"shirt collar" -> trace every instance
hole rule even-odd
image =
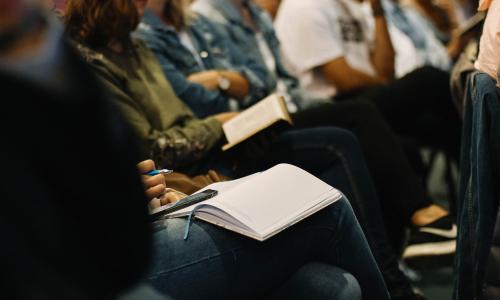
[[[142,22],[142,23],[150,27],[151,29],[156,30],[172,31],[176,32],[174,27],[164,23],[157,15],[150,10],[146,8]]]

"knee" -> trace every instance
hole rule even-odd
[[[342,152],[346,152],[348,153],[352,151],[355,152],[355,149],[358,149],[360,146],[359,142],[357,138],[351,131],[344,129],[334,127],[328,128],[330,127],[317,128],[321,133],[322,139],[328,143],[328,146],[341,151]]]
[[[343,275],[343,281],[337,289],[337,295],[331,299],[352,300],[362,300],[362,293],[361,288],[357,280],[352,274],[345,272]]]
[[[296,292],[292,298],[300,299],[307,294],[307,298],[318,299],[340,299],[351,300],[362,299],[362,293],[360,285],[353,275],[342,269],[332,265],[320,262],[310,262],[302,267],[295,275],[295,279],[298,284],[293,288],[297,288]]]

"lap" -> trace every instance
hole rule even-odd
[[[183,240],[186,219],[171,219],[155,224],[154,245],[155,253],[152,268],[147,279],[159,290],[180,299],[216,298],[220,299],[236,297],[241,298],[243,294],[251,298],[264,296],[284,284],[298,270],[309,261],[317,259],[323,260],[333,265],[337,256],[347,255],[334,246],[344,240],[344,232],[349,234],[349,230],[340,230],[341,227],[357,227],[355,218],[346,200],[343,199],[265,242],[258,242],[207,223],[195,220],[190,230],[189,239]],[[356,233],[363,235],[360,230]]]

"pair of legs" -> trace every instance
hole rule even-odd
[[[259,242],[201,221],[195,221],[190,230],[189,239],[183,240],[186,219],[170,219],[155,223],[153,265],[146,279],[157,289],[177,299],[298,299],[361,299],[361,294],[364,299],[389,299],[383,280],[361,229],[347,200],[343,198],[337,202],[264,242]]]
[[[348,101],[350,102],[330,103],[321,104],[298,112],[292,116],[295,126],[299,128],[305,128],[313,126],[336,126],[347,129],[353,132],[359,140],[364,158],[379,197],[384,223],[392,243],[396,249],[401,245],[405,228],[409,225],[412,218],[419,210],[433,205],[431,201],[407,158],[402,146],[395,134],[376,107],[372,103],[361,101]]]
[[[202,169],[196,171],[202,173],[211,168],[222,171],[234,178],[265,169],[280,162],[289,163],[301,167],[331,185],[341,190],[349,199],[368,240],[373,253],[385,279],[391,294],[398,295],[413,293],[406,278],[398,269],[398,259],[387,235],[376,191],[364,161],[360,145],[354,135],[346,130],[333,127],[315,127],[317,128],[297,129],[289,130],[274,138],[267,152],[262,155],[260,159],[249,161],[241,159],[235,165],[229,164],[224,155],[214,155],[211,160],[206,162]],[[405,222],[401,222],[399,230],[404,228]]]
[[[462,123],[458,113],[452,101],[449,85],[449,73],[432,67],[422,67],[399,79],[382,86],[368,88],[338,97],[338,101],[346,101],[350,99],[360,99],[364,101],[369,101],[375,105],[383,116],[385,120],[397,134],[415,139],[420,145],[433,147],[445,151],[458,161],[459,155]]]

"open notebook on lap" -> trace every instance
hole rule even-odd
[[[263,172],[251,175],[234,181],[215,183],[208,186],[198,192],[208,189],[218,190],[218,195],[212,198],[167,215],[170,218],[187,216],[192,213],[194,217],[260,241],[263,241],[333,203],[339,200],[342,196],[341,192],[300,168],[287,164],[279,164]]]

